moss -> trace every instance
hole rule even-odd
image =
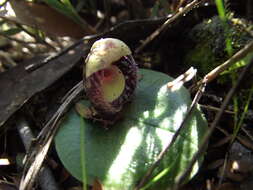
[[[202,76],[206,74],[217,66],[221,64],[229,58],[228,54],[226,50],[226,40],[228,37],[231,41],[232,48],[234,53],[240,49],[252,39],[252,38],[240,25],[233,21],[233,17],[229,20],[226,28],[224,24],[217,16],[210,19],[206,20],[199,24],[194,27],[190,32],[187,40],[188,40],[193,44],[191,49],[186,50],[186,53],[184,59],[184,63],[188,66],[193,66],[198,69],[198,73]]]

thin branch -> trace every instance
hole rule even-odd
[[[243,127],[241,128],[244,133],[249,137],[252,142],[253,142],[253,137],[251,133]]]
[[[212,111],[217,112],[221,109],[220,108],[209,105],[205,105],[199,104],[201,108]],[[236,114],[232,111],[228,110],[224,110],[224,113],[230,114],[234,115],[232,114]]]
[[[199,5],[199,4],[204,2],[208,0],[193,0],[192,2],[186,5],[183,9],[179,9],[174,15],[169,17],[160,28],[159,28],[143,41],[143,42],[135,51],[136,54],[140,53],[144,48],[144,47],[152,41],[164,30],[168,28],[170,24],[180,17],[184,15],[194,8],[195,7]]]
[[[0,36],[2,36],[12,41],[16,41],[16,42],[21,44],[27,48],[27,50],[28,48],[30,52],[34,53],[34,50],[27,44],[37,44],[34,42],[28,42],[14,38],[7,35],[1,32],[0,31]]]
[[[249,43],[243,48],[235,54],[229,59],[221,65],[220,65],[207,74],[202,81],[206,82],[207,83],[208,83],[215,79],[219,74],[223,72],[227,69],[232,65],[243,58],[248,54],[253,51],[253,40]],[[199,82],[200,84],[201,82],[201,81]]]
[[[42,44],[46,46],[54,51],[57,51],[57,49],[52,45],[47,42],[43,39],[27,30],[23,25],[16,23],[16,26],[20,28],[29,35],[34,38],[37,42],[38,43]]]
[[[238,135],[237,134],[236,138],[240,143],[241,144],[246,147],[252,151],[253,151],[253,142],[252,144],[253,140],[253,137],[248,136],[247,132],[246,135],[250,138],[249,140],[244,137],[246,136]],[[221,128],[217,126],[216,127],[217,129],[222,132],[225,136],[230,137],[230,139],[232,139],[232,135],[228,133],[228,132]],[[242,127],[242,131],[246,132],[243,130],[243,129]]]

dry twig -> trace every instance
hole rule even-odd
[[[206,75],[205,76],[203,80],[198,83],[200,84],[202,82],[210,83],[213,79],[217,78],[217,76],[223,72],[235,63],[243,58],[249,53],[253,51],[253,40],[249,43],[243,48],[235,54],[229,59],[225,62],[214,69]]]
[[[143,41],[143,42],[135,51],[136,54],[140,53],[144,48],[144,47],[152,41],[163,31],[168,28],[170,24],[180,17],[184,15],[194,8],[195,7],[199,5],[199,4],[204,2],[208,0],[193,0],[192,2],[188,4],[182,9],[178,9],[178,10],[173,16],[169,16],[169,17],[160,28],[159,28]]]

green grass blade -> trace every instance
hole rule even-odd
[[[0,33],[4,35],[11,36],[19,33],[23,30],[20,28],[11,28],[6,30],[5,30]]]
[[[84,23],[83,20],[78,14],[72,5],[69,0],[60,0],[62,1],[54,0],[44,0],[44,2],[48,4],[51,7],[55,9],[61,13],[75,21],[76,23],[82,25]]]
[[[87,190],[87,182],[86,169],[85,164],[86,166],[85,157],[85,128],[83,118],[80,117],[80,158],[82,174],[83,190]]]
[[[143,187],[139,190],[145,190],[149,188],[151,186],[157,182],[169,172],[171,171],[171,166],[166,168],[154,177]],[[178,158],[178,156],[176,156],[172,164],[173,165],[176,161]]]
[[[224,24],[225,36],[226,34],[225,43],[225,49],[229,56],[231,57],[233,54],[234,50],[233,50],[231,37],[227,35],[228,27],[226,11],[225,7],[223,3],[223,0],[215,0],[218,13],[220,18],[223,22]],[[234,120],[234,128],[236,129],[237,124],[238,120],[238,108],[239,110],[238,104],[238,100],[237,96],[234,96],[233,99],[234,113],[235,111]],[[236,82],[236,73],[235,71],[231,71],[231,76],[232,84],[234,85]],[[230,68],[229,69],[230,71]]]
[[[221,20],[225,21],[226,19],[226,13],[224,5],[222,0],[215,0],[217,9],[218,11],[219,17],[220,15]]]
[[[252,86],[249,93],[247,100],[244,107],[243,112],[238,123],[235,128],[233,132],[233,137],[231,142],[233,142],[237,135],[241,127],[246,116],[246,114],[248,111],[248,110],[250,103],[251,100],[253,95],[253,86]]]

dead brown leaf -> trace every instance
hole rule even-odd
[[[45,32],[52,36],[69,36],[75,38],[80,38],[88,34],[93,34],[94,30],[90,27],[88,27],[88,26],[84,28],[79,25],[69,18],[50,7],[44,4],[35,3],[21,0],[13,0],[11,1],[10,2],[12,7],[15,12],[16,16],[16,18],[20,23],[34,27],[40,29]]]

